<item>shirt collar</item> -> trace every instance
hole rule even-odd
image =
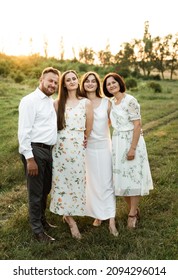
[[[38,95],[41,99],[48,98],[50,98],[46,95],[37,87],[36,91]]]

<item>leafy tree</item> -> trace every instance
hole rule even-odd
[[[109,66],[109,65],[113,64],[114,60],[114,56],[112,54],[110,50],[110,45],[108,42],[104,51],[102,50],[98,52],[98,58],[101,64],[101,65],[105,66]]]
[[[143,72],[144,76],[146,76],[146,65],[144,57],[144,45],[142,40],[135,40],[135,47],[137,51],[136,55],[137,59],[137,64],[138,68],[140,68]]]
[[[44,54],[45,58],[48,58],[48,42],[47,38],[44,38],[44,47],[43,45],[44,49]]]
[[[149,32],[149,23],[147,20],[145,23],[145,26],[143,40],[139,40],[137,41],[138,55],[138,63],[139,67],[143,70],[144,75],[145,75],[149,76],[154,67],[153,64],[153,44],[150,33]]]
[[[161,73],[162,79],[164,79],[164,73],[166,70],[166,60],[169,55],[169,36],[167,36],[163,38],[158,37],[154,38],[154,65],[157,70]]]
[[[93,64],[94,62],[94,55],[95,53],[92,48],[89,48],[85,47],[84,49],[80,49],[79,54],[79,61],[84,63],[87,64]]]
[[[173,35],[169,35],[169,56],[167,60],[166,61],[166,68],[170,70],[170,79],[172,80],[173,75],[178,68],[178,33],[174,35],[176,36],[174,38]]]
[[[124,69],[128,69],[134,67],[135,69],[136,65],[136,58],[134,49],[135,45],[135,41],[134,40],[130,43],[124,43],[121,45],[122,49],[115,55],[114,60],[117,65],[118,63],[120,67]]]
[[[61,37],[60,42],[60,60],[63,61],[64,59],[64,44],[63,37]]]

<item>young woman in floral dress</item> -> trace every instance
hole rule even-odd
[[[58,127],[58,138],[57,143],[54,147],[52,152],[53,156],[53,162],[52,185],[51,196],[50,211],[59,215],[63,215],[63,219],[67,222],[70,228],[72,236],[75,238],[80,239],[81,235],[73,216],[84,216],[86,213],[86,191],[85,156],[84,138],[89,136],[92,128],[93,120],[93,111],[91,102],[87,98],[83,98],[80,92],[78,77],[76,71],[70,70],[63,73],[61,77],[61,81],[59,89],[59,94],[58,98],[55,102],[55,108],[57,113]]]

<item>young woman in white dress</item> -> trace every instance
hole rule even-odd
[[[127,224],[128,228],[135,228],[140,215],[139,204],[140,197],[149,194],[149,190],[153,189],[153,185],[145,142],[141,130],[141,122],[140,107],[137,101],[133,96],[126,93],[126,86],[124,81],[121,76],[116,73],[109,73],[104,77],[103,84],[103,91],[105,95],[111,99],[112,105],[110,114],[111,124],[113,128],[112,141],[112,151],[113,173],[113,177],[115,192],[116,196],[124,196],[128,205],[129,211]]]
[[[89,99],[92,103],[94,111],[94,117],[93,128],[90,135],[87,140],[86,157],[86,178],[87,182],[86,193],[86,215],[95,218],[93,225],[95,226],[99,226],[102,220],[106,220],[109,219],[109,229],[111,234],[118,237],[118,232],[115,225],[115,211],[116,213],[115,197],[112,178],[111,144],[110,132],[109,127],[109,115],[111,103],[108,99],[102,96],[101,91],[100,79],[96,72],[88,72],[82,77],[81,86],[81,91],[83,95]]]
[[[57,113],[58,129],[58,135],[57,142],[52,151],[53,158],[52,181],[51,199],[50,208],[52,212],[63,216],[64,220],[68,223],[71,231],[72,237],[79,239],[81,239],[81,235],[73,216],[86,216],[86,179],[85,156],[84,138],[89,136],[92,128],[93,120],[93,110],[91,102],[87,98],[83,98],[80,91],[78,77],[75,71],[70,70],[62,73],[58,98],[55,102],[55,108]]]

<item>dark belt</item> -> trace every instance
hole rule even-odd
[[[32,146],[36,146],[46,149],[51,150],[53,146],[51,145],[49,145],[41,143],[36,143],[32,142],[32,144],[31,142]]]

